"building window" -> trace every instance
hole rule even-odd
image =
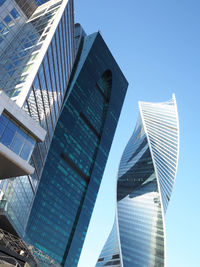
[[[10,149],[18,155],[23,159],[27,161],[29,160],[32,152],[35,145],[35,141],[23,128],[16,124],[16,122],[8,116],[4,114],[0,114],[0,142]]]
[[[0,22],[0,32],[5,35],[6,34],[7,34],[9,30],[8,29],[4,24],[3,22]]]
[[[8,15],[4,18],[4,22],[10,27],[14,25],[15,24],[11,17]]]
[[[0,32],[3,32],[4,28],[5,30],[5,25],[1,22],[0,23]]]
[[[0,45],[2,43],[4,39],[0,36]]]
[[[14,19],[16,19],[20,17],[20,16],[16,9],[14,8],[13,8],[10,13]]]
[[[48,11],[49,11],[56,7],[60,6],[62,3],[62,1],[60,1],[54,4],[50,7],[49,7]]]
[[[6,0],[0,0],[0,7],[4,4]]]

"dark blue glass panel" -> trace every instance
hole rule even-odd
[[[15,132],[11,130],[8,128],[6,128],[0,140],[0,142],[4,144],[6,146],[10,146],[11,143],[14,137]]]
[[[16,9],[14,8],[13,8],[10,13],[13,17],[15,19],[16,19],[20,16]]]
[[[7,0],[0,0],[0,6],[2,6],[5,2]]]
[[[4,67],[6,71],[8,71],[12,69],[13,67],[14,66],[10,63],[6,63],[6,65]]]
[[[18,133],[17,132],[10,147],[12,151],[16,153],[16,154],[20,154],[19,153],[21,150],[24,143],[24,137]]]
[[[13,131],[14,132],[16,132],[18,128],[18,126],[11,121],[9,120],[7,127]]]
[[[0,26],[0,32],[4,31],[2,30],[5,29],[5,26],[1,21]]]
[[[0,123],[1,123],[6,126],[7,125],[9,121],[7,117],[2,114],[0,116]]]
[[[17,131],[19,135],[23,136],[24,139],[29,138],[29,137],[21,128],[17,128]],[[30,139],[31,139],[32,138],[30,138]]]
[[[9,24],[12,20],[10,16],[8,15],[4,18],[4,21],[8,26]]]
[[[5,125],[1,124],[1,121],[0,123],[0,138],[2,136],[3,132],[5,129]]]
[[[26,135],[26,139],[29,144],[30,142],[30,146],[34,146],[36,142],[35,143],[35,139],[34,141],[30,136]]]
[[[31,152],[33,148],[30,144],[26,142],[24,145],[22,150],[20,154],[20,157],[24,159],[24,160],[28,160]]]

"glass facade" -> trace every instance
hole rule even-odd
[[[69,92],[66,96],[62,111],[55,130],[53,139],[30,216],[27,227],[26,234],[27,240],[63,265],[73,267],[77,266],[80,254],[101,181],[114,134],[127,88],[127,82],[99,33],[96,33],[91,35],[83,37],[77,55],[78,59],[75,63],[73,74],[69,88]]]
[[[1,113],[0,118],[0,142],[9,148],[23,159],[27,161],[28,161],[35,145],[35,140],[21,127],[7,115]]]
[[[22,97],[19,95],[25,93],[24,87],[27,87],[27,82],[32,76],[33,69],[35,69],[39,58],[44,55],[42,49],[51,28],[57,17],[61,7],[62,1],[58,1],[56,5],[52,4],[44,7],[43,6],[39,7],[29,19],[23,25],[18,32],[17,37],[14,38],[14,41],[7,45],[4,51],[1,52],[0,61],[2,66],[0,74],[0,85],[7,94],[10,97],[15,101]],[[52,47],[55,65],[59,64],[70,71],[71,64],[67,64],[66,53],[70,58],[73,54],[69,45],[66,48],[65,42],[72,42],[65,36],[69,33],[72,39],[71,30],[72,32],[73,25],[69,26],[68,18],[68,14],[72,13],[70,11],[71,6],[69,4],[64,13],[60,23],[56,32],[56,36],[53,37],[52,41],[53,45]],[[3,36],[8,33],[9,40],[11,35],[16,36],[16,27],[18,27],[18,21],[9,15],[13,14],[16,18],[16,8],[13,8],[4,18],[0,25],[2,36],[6,41],[6,36]],[[67,78],[66,74],[61,81],[59,79],[59,86],[65,88],[66,86],[65,82]],[[55,57],[54,53],[58,54],[58,61]],[[57,72],[62,73],[60,69]],[[60,90],[59,94],[61,94],[61,89]],[[65,53],[64,47],[66,51]]]
[[[31,142],[27,136],[26,140],[22,140],[22,134],[19,133],[20,129],[15,133],[15,140],[12,140],[11,149],[13,149],[23,158],[28,159],[30,164],[35,168],[34,174],[1,181],[0,186],[1,195],[0,201],[7,202],[6,209],[6,215],[19,235],[23,237],[30,212],[51,142],[61,109],[75,57],[74,33],[73,0],[54,1],[40,1],[40,3],[48,2],[38,7],[35,1],[6,0],[0,7],[0,38],[0,88],[14,101],[47,131],[46,137],[44,142],[36,144],[30,159],[28,154],[29,146]],[[2,135],[2,143],[5,142]],[[23,141],[23,148],[20,146]],[[7,34],[3,33],[8,30]],[[6,140],[10,137],[7,135]]]
[[[172,100],[164,103],[147,103],[139,102],[140,114],[134,132],[127,145],[122,156],[119,168],[117,186],[117,209],[115,221],[112,231],[103,249],[96,265],[97,267],[104,266],[129,267],[138,266],[143,267],[150,266],[165,267],[165,239],[164,216],[172,191],[172,187],[166,188],[170,181],[173,187],[177,166],[179,142],[178,119],[176,101],[174,95]],[[171,165],[175,166],[174,173],[169,171]],[[120,255],[118,260],[113,259],[113,255]]]

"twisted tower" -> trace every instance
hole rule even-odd
[[[104,266],[123,267],[132,267],[136,266],[145,267],[161,267],[165,266],[165,236],[164,217],[171,195],[176,175],[179,146],[179,127],[176,100],[173,94],[172,100],[162,103],[155,103],[139,102],[139,117],[134,131],[126,147],[122,156],[118,172],[117,191],[117,206],[114,226],[97,262],[96,267]]]

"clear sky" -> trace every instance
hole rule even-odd
[[[176,96],[178,107],[180,127],[180,150],[178,171],[174,189],[166,216],[167,254],[167,267],[200,267],[200,246],[199,242],[200,236],[200,158],[199,154],[200,148],[200,37],[200,0],[128,0],[124,1],[116,0],[75,0],[75,21],[81,23],[88,35],[99,30],[127,79],[129,86],[118,126],[94,211],[78,267],[94,267],[100,252],[111,229],[114,217],[114,208],[117,170],[123,150],[134,129],[138,113],[138,100],[156,102],[165,101],[171,98],[173,91]]]

